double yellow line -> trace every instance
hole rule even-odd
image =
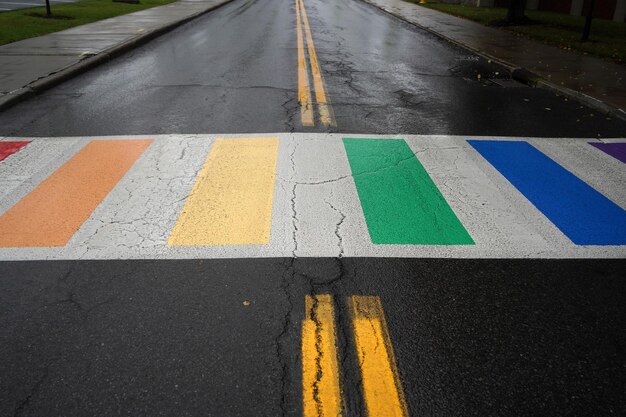
[[[314,108],[309,83],[308,66],[304,44],[305,37],[308,50],[308,56],[312,74],[314,92],[321,123],[325,126],[336,126],[335,120],[331,106],[327,98],[314,44],[306,10],[304,6],[304,0],[296,0],[297,34],[298,58],[298,98],[301,108],[301,120],[303,126],[311,127],[315,125],[314,116]]]
[[[380,298],[372,296],[351,296],[349,301],[356,350],[361,376],[363,396],[368,417],[407,417],[408,413],[384,314]],[[330,295],[306,296],[305,305],[305,319],[302,325],[302,357],[303,403],[304,417],[343,416],[342,396],[337,348],[333,299]]]

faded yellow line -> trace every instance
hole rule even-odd
[[[392,347],[380,298],[372,296],[351,296],[351,304],[354,334],[362,379],[362,385],[368,416],[373,417],[407,417],[408,413]]]
[[[168,240],[168,245],[210,245],[269,244],[272,213],[275,174],[279,140],[275,138],[232,138],[216,140]]]
[[[313,78],[313,83],[317,105],[320,115],[320,119],[323,125],[328,126],[334,126],[336,125],[332,109],[328,102],[320,69],[308,19],[303,0],[299,0],[304,24],[309,56]]]
[[[311,95],[308,78],[307,64],[305,60],[304,41],[303,41],[301,17],[299,1],[296,0],[297,30],[298,62],[298,98],[301,108],[301,121],[303,126],[314,126],[314,117],[313,108],[311,100]]]
[[[339,381],[339,372],[336,345],[336,337],[333,301],[331,295],[305,296],[305,318],[302,324],[302,359],[303,405],[304,417],[318,417],[327,416],[340,417],[342,413],[342,402]]]

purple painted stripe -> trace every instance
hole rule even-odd
[[[599,149],[617,159],[625,163],[626,163],[626,142],[622,143],[600,143],[590,142],[591,145]]]

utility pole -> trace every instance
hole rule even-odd
[[[52,13],[51,12],[50,4],[50,0],[46,0],[46,13],[47,17],[51,17]]]
[[[591,24],[593,16],[593,12],[595,4],[595,0],[590,0],[589,6],[586,17],[585,24],[582,36],[581,41],[584,42],[588,41],[590,33]]]

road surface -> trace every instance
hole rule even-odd
[[[624,395],[626,204],[625,122],[605,117],[573,101],[510,81],[503,69],[357,0],[237,0],[114,60],[0,114],[0,415],[24,416],[373,415],[423,416],[578,415],[620,415],[626,412]]]

